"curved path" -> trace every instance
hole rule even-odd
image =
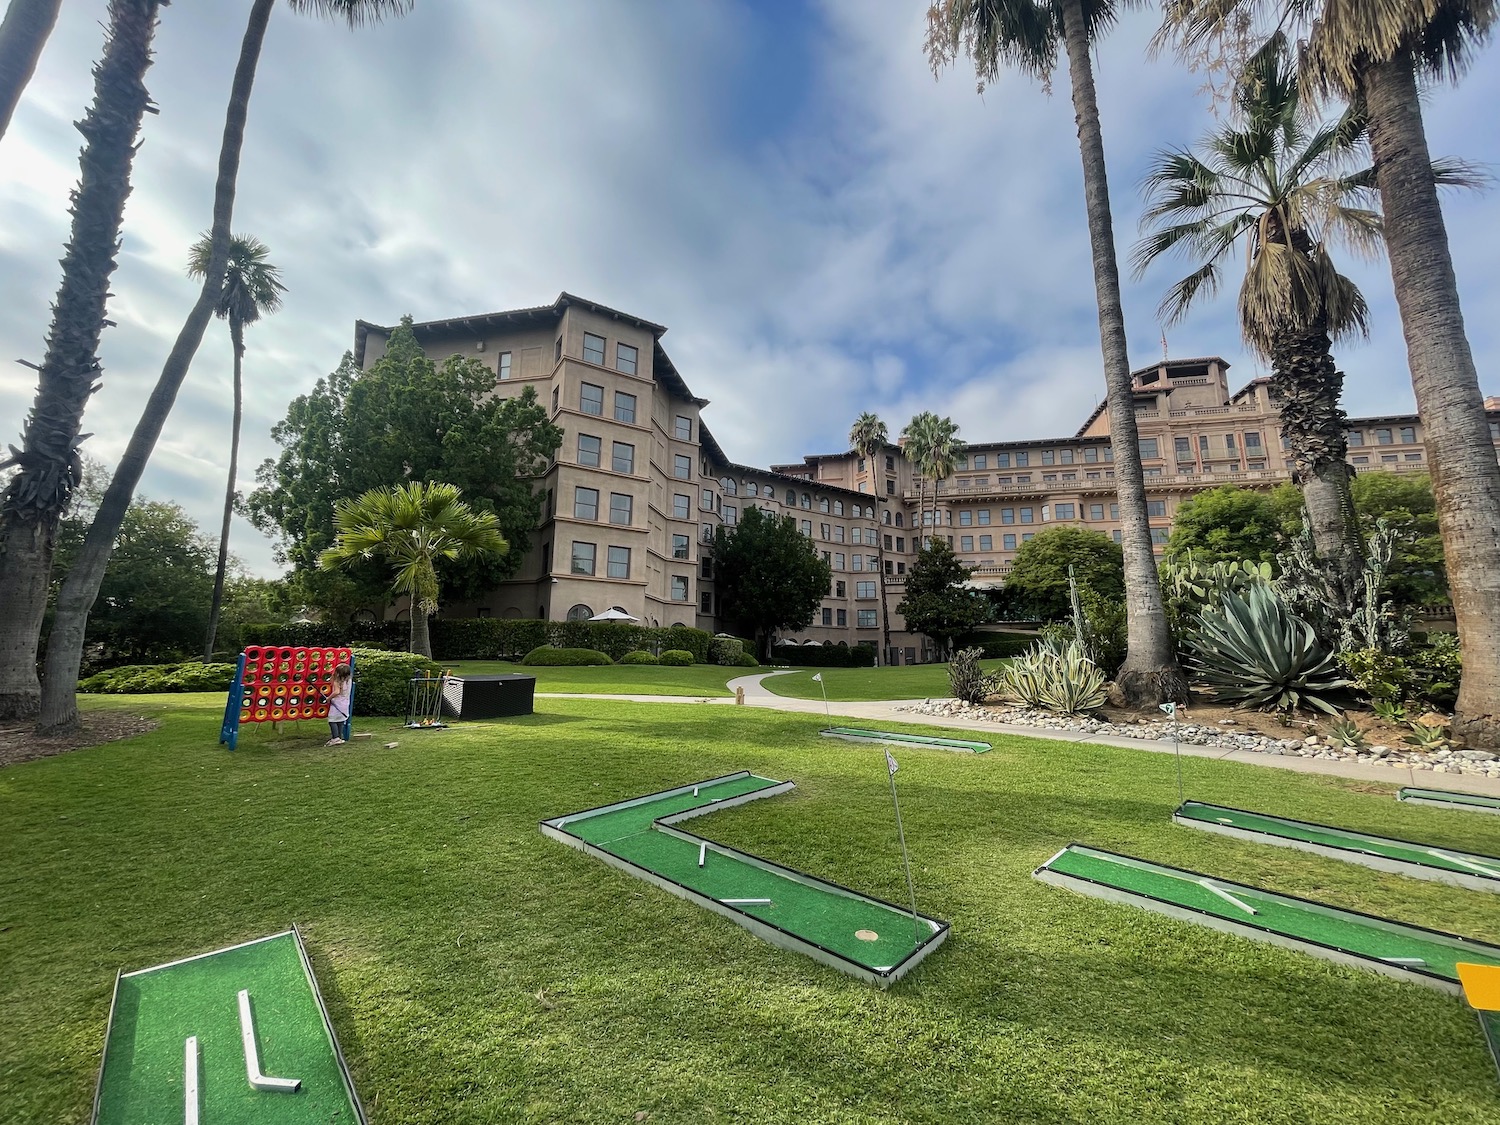
[[[746,705],[783,711],[851,718],[866,722],[894,722],[1070,742],[1095,744],[1169,754],[1175,752],[1171,742],[1019,726],[959,715],[937,716],[902,709],[926,701],[922,699],[879,701],[829,701],[826,712],[824,701],[775,695],[764,686],[765,679],[794,671],[789,669],[746,675],[729,680],[727,686],[731,692],[744,687]],[[1445,789],[1500,797],[1500,781],[1466,774],[1436,774],[1426,771],[1362,763],[1270,755],[1251,751],[1184,745],[1179,750],[1185,756],[1218,759],[1296,772],[1321,774],[1396,785],[1435,785]],[[628,701],[652,703],[735,705],[734,696],[704,697],[603,694],[563,694],[538,692],[537,697]]]

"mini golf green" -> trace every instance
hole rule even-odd
[[[545,834],[726,917],[773,944],[799,953],[883,987],[905,975],[948,936],[949,924],[911,911],[695,836],[672,826],[681,821],[752,800],[787,792],[795,785],[742,772],[543,821],[540,827]]]
[[[1476,794],[1411,787],[1402,787],[1397,794],[1397,799],[1408,803],[1429,805],[1465,811],[1500,814],[1500,798]]]
[[[885,743],[905,746],[928,747],[971,753],[984,753],[992,748],[990,743],[911,734],[879,731],[847,727],[830,727],[819,731],[823,737],[844,739],[854,741]]]
[[[1439,881],[1472,889],[1500,892],[1500,859],[1442,847],[1350,831],[1345,829],[1188,800],[1173,813],[1173,820],[1179,824],[1261,843],[1290,847],[1399,874]]]
[[[1500,948],[1464,937],[1397,922],[1076,844],[1069,845],[1033,873],[1039,880],[1091,895],[1144,908],[1182,920],[1299,950],[1345,964],[1356,965],[1458,994],[1462,992],[1454,965],[1460,962],[1500,965]]]
[[[362,1125],[365,1119],[332,1031],[298,932],[294,930],[179,961],[118,976],[92,1117],[98,1125],[166,1125],[178,1122],[296,1125]],[[239,999],[241,991],[247,992],[256,1056],[253,1068],[246,1054]],[[299,1080],[296,1090],[257,1089],[251,1086],[250,1069],[271,1079]],[[194,1048],[187,1043],[196,1039],[197,1073],[188,1063]]]

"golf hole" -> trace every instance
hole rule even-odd
[[[878,940],[879,935],[875,931],[867,929],[860,929],[855,932],[855,937],[859,940],[866,942],[873,942]]]

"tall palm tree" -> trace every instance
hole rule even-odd
[[[99,590],[123,518],[218,302],[227,266],[237,179],[250,98],[262,45],[275,0],[253,0],[233,79],[220,152],[211,226],[211,251],[200,294],[177,337],[98,510],[80,553],[59,591],[52,631],[48,641],[38,731],[63,732],[78,728],[76,688],[88,615]],[[342,18],[352,27],[409,10],[415,0],[287,0],[294,10]]]
[[[242,362],[245,350],[244,328],[280,308],[285,287],[281,282],[278,268],[269,262],[269,247],[250,236],[242,235],[231,238],[227,265],[219,302],[214,314],[228,322],[233,354],[232,394],[233,402],[229,464],[216,570],[204,648],[204,661],[212,659],[221,606],[227,565],[230,528],[236,492],[235,488],[243,403]],[[212,258],[212,237],[206,234],[191,248],[187,272],[190,277],[200,278],[205,275]]]
[[[1310,122],[1301,98],[1293,61],[1283,37],[1277,35],[1249,59],[1232,96],[1235,119],[1191,149],[1159,152],[1144,181],[1148,207],[1141,224],[1155,231],[1138,243],[1133,256],[1137,277],[1157,258],[1173,252],[1187,256],[1197,267],[1168,291],[1160,308],[1165,324],[1179,322],[1196,300],[1213,297],[1224,280],[1223,270],[1244,243],[1245,270],[1239,293],[1239,316],[1245,342],[1272,364],[1271,390],[1280,407],[1281,429],[1307,509],[1316,553],[1330,566],[1339,588],[1351,596],[1361,587],[1362,540],[1349,486],[1353,474],[1346,461],[1346,416],[1339,403],[1344,376],[1331,357],[1333,339],[1366,331],[1367,304],[1354,282],[1336,269],[1327,247],[1335,239],[1366,253],[1379,244],[1380,217],[1362,205],[1372,173],[1368,168],[1344,175],[1343,167],[1363,134],[1363,116],[1351,108],[1334,123]]]
[[[849,433],[849,440],[854,452],[870,464],[872,481],[876,479],[876,458],[882,454],[889,441],[888,426],[876,415],[868,411],[860,414],[854,422]],[[887,660],[891,646],[891,628],[884,581],[885,574],[884,535],[877,531],[877,540],[883,635],[882,663]]]
[[[1322,91],[1336,91],[1365,107],[1384,224],[1385,244],[1404,333],[1416,402],[1423,427],[1465,671],[1455,707],[1453,733],[1473,746],[1500,747],[1500,575],[1500,474],[1489,435],[1478,378],[1466,332],[1419,99],[1418,79],[1456,78],[1468,65],[1496,22],[1496,0],[1392,0],[1380,4],[1337,0],[1168,0],[1164,38],[1176,38],[1189,52],[1242,37],[1246,25],[1278,26],[1301,21],[1308,33],[1302,61],[1304,75]]]
[[[394,591],[408,595],[410,607],[410,651],[431,658],[427,619],[438,607],[439,584],[435,566],[437,560],[461,560],[504,553],[509,549],[493,513],[473,511],[463,500],[459,488],[450,484],[413,481],[395,487],[371,490],[355,500],[340,500],[334,514],[336,542],[319,556],[319,565],[326,570],[376,558],[384,559],[395,569]]]
[[[45,611],[57,530],[81,478],[80,444],[90,435],[80,433],[85,403],[98,388],[101,370],[97,357],[124,210],[141,119],[151,101],[143,79],[149,65],[160,0],[111,0],[104,54],[95,68],[94,100],[78,126],[85,138],[79,184],[72,195],[72,226],[64,257],[62,282],[54,303],[35,401],[25,426],[21,449],[12,448],[0,467],[17,467],[0,502],[0,666],[0,718],[31,717],[39,711],[40,689],[36,669],[38,639]]]
[[[939,439],[940,419],[933,412],[923,412],[914,416],[901,433],[904,454],[918,472],[919,500],[916,520],[918,549],[924,545],[927,537],[925,518],[926,484],[930,473],[932,456]]]
[[[965,448],[964,443],[958,438],[959,426],[949,416],[937,419],[929,461],[929,465],[934,483],[932,521],[933,533],[936,534],[939,527],[938,491],[943,481],[952,475]]]
[[[37,63],[54,27],[62,0],[10,0],[0,31],[0,138],[6,132],[15,109],[35,70]]]
[[[1127,592],[1128,655],[1116,677],[1117,699],[1132,707],[1185,698],[1186,682],[1177,661],[1165,613],[1150,534],[1108,192],[1105,158],[1090,51],[1099,34],[1115,20],[1114,0],[933,0],[928,15],[927,55],[936,75],[962,52],[972,59],[982,85],[994,82],[1004,64],[1049,82],[1061,45],[1066,55],[1080,148],[1121,525]]]

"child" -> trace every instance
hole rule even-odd
[[[334,671],[330,693],[328,697],[329,708],[328,719],[330,730],[330,737],[324,746],[335,746],[344,744],[343,732],[350,715],[350,709],[352,689],[352,677],[350,665],[345,663],[337,666]]]

